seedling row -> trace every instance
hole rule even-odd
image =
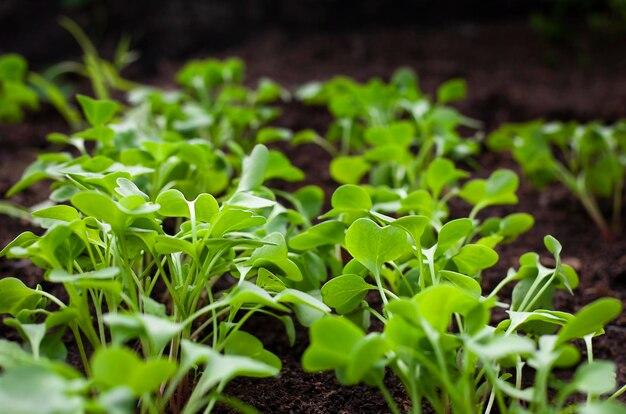
[[[37,230],[23,232],[0,251],[2,258],[27,261],[41,270],[44,279],[29,287],[19,273],[0,278],[0,314],[12,337],[0,339],[0,412],[107,413],[212,412],[221,405],[247,413],[256,409],[226,393],[228,383],[238,377],[280,377],[282,360],[245,329],[246,322],[260,314],[279,320],[292,346],[300,326],[308,328],[310,342],[300,361],[305,372],[332,371],[343,386],[364,383],[379,390],[393,414],[404,411],[385,384],[393,376],[403,386],[410,413],[626,413],[619,399],[625,388],[616,381],[616,364],[594,357],[594,341],[623,310],[619,299],[601,298],[572,313],[554,307],[556,294],[575,294],[580,275],[562,259],[567,248],[551,235],[536,241],[538,252],[525,252],[489,291],[481,283],[483,273],[499,263],[501,246],[511,243],[535,225],[531,213],[515,210],[520,177],[510,169],[498,169],[480,178],[473,167],[481,151],[509,151],[526,179],[540,187],[558,182],[578,199],[603,238],[620,238],[626,151],[625,124],[533,122],[503,126],[484,139],[480,122],[462,115],[451,104],[465,97],[467,85],[458,78],[443,83],[432,98],[423,92],[413,71],[400,68],[387,82],[376,78],[362,84],[344,76],[312,83],[290,92],[268,78],[251,87],[245,82],[242,60],[191,60],[176,75],[176,88],[166,90],[129,82],[119,73],[134,55],[122,46],[113,62],[102,59],[76,24],[63,22],[85,49],[82,62],[63,62],[44,74],[32,73],[19,55],[0,56],[0,120],[17,123],[41,104],[50,103],[68,123],[68,133],[49,133],[49,150],[39,155],[5,197],[47,186],[47,201],[28,209],[3,201],[2,211],[30,222]],[[321,187],[308,184],[288,192],[307,177],[286,155],[315,144],[330,154],[329,174],[337,184],[327,201]],[[291,99],[326,108],[333,118],[325,133],[276,127],[281,102]],[[88,78],[91,92],[69,100],[59,80],[70,73]],[[461,204],[467,215],[451,214]]]

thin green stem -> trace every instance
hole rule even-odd
[[[378,387],[386,402],[392,414],[399,414],[401,413],[398,407],[396,402],[386,386],[382,380],[378,383]]]

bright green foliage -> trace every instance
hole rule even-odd
[[[333,195],[331,202],[332,209],[322,217],[329,219],[294,237],[289,245],[296,248],[301,241],[310,240],[309,248],[332,244],[344,248],[354,259],[322,287],[324,302],[341,314],[355,314],[363,310],[371,312],[371,307],[362,301],[368,290],[377,289],[383,303],[400,295],[412,295],[430,286],[445,282],[452,283],[472,292],[480,291],[480,273],[498,263],[498,255],[494,249],[498,244],[511,242],[534,225],[532,216],[524,213],[515,213],[502,218],[490,217],[483,221],[475,218],[480,211],[494,205],[504,205],[516,202],[517,176],[509,170],[498,170],[486,179],[468,180],[463,187],[447,187],[466,174],[456,169],[450,161],[437,158],[428,170],[427,181],[430,191],[422,190],[407,194],[402,192],[347,184],[338,188]],[[474,206],[469,218],[448,220],[446,201],[457,193]],[[367,281],[368,275],[373,278],[375,286]],[[440,201],[433,200],[433,193],[441,197]],[[393,213],[396,218],[386,214]]]
[[[399,69],[387,83],[375,78],[362,85],[346,77],[336,77],[322,83],[313,83],[303,86],[297,93],[298,97],[306,103],[326,106],[335,119],[328,129],[325,143],[316,138],[303,141],[318,143],[335,155],[341,154],[332,160],[329,172],[335,181],[344,184],[357,184],[369,173],[369,182],[374,185],[385,185],[396,187],[408,185],[412,190],[424,185],[421,181],[423,173],[434,158],[444,156],[456,159],[463,158],[476,153],[478,148],[476,140],[463,138],[458,130],[460,126],[477,127],[476,122],[465,117],[446,104],[463,99],[466,93],[466,85],[463,80],[453,79],[441,85],[437,92],[437,98],[434,102],[420,90],[417,77],[408,69]]]
[[[1,278],[0,312],[15,316],[5,322],[15,328],[29,345],[33,358],[62,358],[67,352],[61,337],[66,330],[71,331],[94,386],[104,394],[123,388],[130,392],[124,399],[142,398],[145,407],[162,410],[170,399],[160,392],[164,383],[173,394],[182,375],[196,366],[180,365],[181,373],[175,375],[177,358],[185,341],[194,341],[194,347],[206,342],[207,365],[222,364],[224,375],[200,380],[186,408],[190,412],[211,408],[219,399],[219,392],[227,381],[238,375],[263,376],[276,375],[281,362],[255,338],[239,329],[244,321],[259,310],[278,317],[292,336],[293,323],[287,314],[293,311],[302,323],[309,324],[331,310],[314,295],[294,288],[301,286],[319,290],[319,264],[324,262],[314,253],[291,256],[284,235],[309,224],[309,218],[279,204],[271,191],[262,185],[271,166],[271,152],[259,145],[242,162],[241,177],[219,201],[207,192],[190,199],[176,188],[162,189],[153,198],[140,188],[145,170],[121,169],[81,175],[79,168],[70,180],[60,176],[64,186],[72,186],[67,204],[59,204],[34,211],[32,215],[46,231],[40,236],[25,232],[1,252],[8,257],[28,259],[43,269],[48,282],[63,285],[69,300],[64,302],[46,292],[29,288],[16,278]],[[104,101],[82,99],[90,123],[96,127],[104,125],[114,116],[115,107]],[[302,212],[313,211],[320,202],[310,189],[292,196]],[[147,359],[143,360],[124,346],[137,343]],[[234,275],[239,281],[218,288],[218,281]],[[166,232],[166,221],[176,219],[175,233]],[[162,302],[163,290],[172,308],[168,312]],[[87,358],[85,340],[95,352],[92,358]],[[96,158],[84,157],[83,167]],[[241,369],[232,366],[237,361]],[[343,238],[342,224],[339,236]]]
[[[32,212],[32,220],[46,230],[39,237],[26,231],[1,251],[6,257],[28,259],[44,270],[46,281],[61,285],[69,297],[65,302],[46,292],[29,288],[16,278],[4,278],[0,284],[7,293],[0,302],[0,312],[14,316],[5,322],[19,332],[34,359],[63,359],[67,353],[64,333],[71,332],[81,356],[83,367],[95,389],[90,391],[100,399],[119,399],[120,412],[128,412],[138,397],[144,410],[163,411],[171,401],[183,376],[198,369],[196,364],[177,368],[184,343],[206,344],[207,365],[222,364],[226,370],[223,375],[200,381],[186,407],[187,412],[213,409],[226,382],[238,375],[265,376],[277,374],[281,362],[252,336],[240,330],[244,321],[259,310],[277,317],[284,324],[290,338],[294,338],[292,314],[304,324],[310,324],[330,310],[319,298],[320,281],[326,279],[326,262],[314,251],[291,256],[285,237],[311,227],[311,219],[319,214],[324,195],[316,187],[306,187],[292,194],[282,194],[288,204],[281,205],[273,191],[262,184],[271,179],[299,180],[303,174],[282,154],[259,145],[246,157],[235,141],[223,142],[227,155],[208,140],[186,137],[178,126],[159,123],[157,112],[125,110],[116,101],[78,96],[88,127],[71,135],[53,134],[49,138],[57,144],[70,144],[78,150],[78,156],[60,153],[42,155],[8,193],[12,195],[42,180],[52,179],[51,205]],[[77,404],[88,406],[96,404],[86,392]],[[273,99],[265,83],[260,103]],[[145,357],[144,361],[125,347],[137,346]],[[220,280],[238,278],[235,284]],[[240,369],[230,367],[236,362],[242,365]],[[90,359],[87,349],[96,351]],[[338,235],[343,238],[343,224]]]
[[[572,343],[576,341],[587,343],[588,352],[592,353],[592,337],[603,333],[603,326],[621,313],[621,303],[615,299],[599,299],[573,315],[549,310],[552,306],[552,292],[559,288],[568,288],[576,283],[575,273],[560,262],[560,246],[555,239],[546,236],[546,247],[555,255],[556,267],[551,269],[542,266],[527,255],[520,260],[522,266],[516,271],[512,269],[499,286],[489,294],[482,293],[480,286],[465,282],[463,273],[440,271],[441,281],[414,294],[394,298],[384,306],[384,316],[379,315],[384,325],[383,332],[366,335],[346,317],[324,317],[311,326],[311,343],[303,355],[302,362],[306,371],[334,370],[340,382],[347,384],[363,382],[380,388],[393,413],[401,412],[384,385],[385,366],[399,378],[411,400],[413,412],[419,412],[425,402],[438,413],[452,412],[459,413],[490,412],[496,405],[499,412],[541,412],[595,412],[603,405],[619,412],[625,408],[611,401],[600,402],[599,397],[614,392],[616,387],[614,364],[606,361],[593,361],[580,365],[570,383],[554,381],[555,369],[577,365],[579,353]],[[349,312],[371,287],[357,275],[343,275],[332,280],[323,288],[324,298],[342,313]],[[496,301],[495,295],[505,284],[516,282],[509,317],[495,326],[490,325],[492,308],[505,305]],[[465,233],[461,221],[452,229],[439,231],[439,246],[448,246]],[[571,403],[567,398],[576,393],[588,395],[588,403]],[[522,286],[527,279],[532,282],[530,288]]]
[[[581,124],[573,122],[568,123],[535,121],[530,123],[505,125],[489,136],[489,146],[495,150],[506,150],[511,151],[515,159],[532,182],[541,187],[557,181],[569,189],[574,196],[578,198],[605,237],[621,232],[621,215],[625,170],[626,126],[622,121],[610,126],[597,123]],[[607,199],[612,202],[612,216],[610,223],[603,215],[597,199]]]
[[[341,384],[365,383],[379,388],[394,413],[399,411],[384,383],[385,373],[399,376],[416,413],[426,403],[439,413],[505,412],[609,412],[623,407],[602,397],[616,388],[613,363],[593,360],[593,340],[621,311],[619,300],[599,299],[573,315],[553,309],[557,291],[571,292],[578,286],[578,274],[561,260],[562,245],[550,235],[543,240],[554,266],[543,265],[536,253],[526,253],[491,292],[481,290],[481,274],[499,262],[498,245],[511,242],[532,227],[534,219],[524,212],[490,217],[490,207],[517,204],[518,177],[510,170],[496,170],[487,178],[474,179],[452,161],[476,153],[476,140],[462,138],[458,128],[475,124],[446,105],[466,96],[466,82],[454,79],[441,85],[434,100],[423,95],[412,72],[399,70],[388,83],[376,80],[361,85],[344,77],[305,87],[298,94],[308,102],[326,105],[336,118],[324,139],[310,129],[296,133],[269,124],[280,112],[272,105],[289,94],[273,81],[262,79],[255,88],[246,87],[242,60],[192,60],[175,77],[181,89],[168,91],[142,87],[121,79],[119,71],[133,59],[124,42],[112,63],[102,59],[77,24],[64,19],[62,24],[77,38],[85,54],[81,63],[70,65],[91,80],[96,97],[77,96],[83,118],[67,115],[75,131],[48,135],[51,143],[73,147],[72,151],[41,154],[6,195],[11,196],[47,179],[50,183],[50,200],[31,211],[7,204],[3,210],[31,221],[41,231],[22,233],[0,251],[2,257],[30,261],[41,270],[45,287],[56,285],[54,290],[30,287],[15,277],[0,278],[0,313],[20,341],[0,341],[0,406],[16,413],[135,412],[211,412],[219,402],[246,410],[250,408],[223,395],[228,382],[239,376],[262,378],[279,375],[282,360],[242,327],[254,314],[262,313],[280,320],[293,346],[296,322],[311,329],[311,342],[302,359],[305,371],[334,370]],[[332,178],[343,184],[333,192],[329,211],[324,211],[324,191],[313,185],[290,192],[272,187],[305,179],[284,153],[264,146],[276,142],[317,143],[336,155],[330,164]],[[573,343],[583,341],[590,356],[569,381],[553,381],[555,368],[576,366],[580,355]],[[451,217],[449,201],[455,197],[472,207],[468,217]],[[57,107],[63,106],[62,96],[33,76],[32,81]],[[69,348],[78,350],[83,374],[66,362]],[[110,90],[129,91],[127,104],[110,99]],[[383,332],[366,333],[372,315],[382,323]],[[490,325],[495,307],[503,308],[506,315],[497,325]],[[587,403],[569,403],[575,392],[588,395]],[[513,285],[510,301],[497,297],[506,285]],[[359,185],[367,174],[369,185]],[[372,293],[381,299],[371,304]]]
[[[5,122],[20,122],[23,118],[25,109],[38,109],[39,101],[37,94],[26,82],[27,70],[27,63],[25,59],[19,55],[15,54],[0,55],[0,121]]]
[[[29,72],[27,61],[21,56],[17,54],[0,55],[0,122],[15,123],[23,120],[25,110],[35,110],[39,109],[40,100],[44,100],[50,103],[63,116],[70,126],[77,127],[80,121],[80,116],[68,101],[66,96],[53,80],[34,72]]]

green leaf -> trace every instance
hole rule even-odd
[[[308,372],[313,372],[333,369],[347,365],[350,357],[350,353],[356,344],[364,335],[360,329],[348,320],[341,317],[331,316],[327,316],[316,321],[310,328],[310,345],[303,354],[302,363],[304,370]]]
[[[196,220],[203,222],[210,222],[213,217],[217,214],[219,210],[219,206],[216,200],[211,194],[204,193],[197,196],[193,203],[195,214]]]
[[[308,219],[312,219],[320,214],[324,201],[324,193],[322,189],[317,186],[310,185],[301,188],[292,194],[299,201],[302,212]]]
[[[236,192],[226,203],[229,205],[247,209],[256,210],[274,206],[276,203],[275,201],[260,197],[247,192]]]
[[[418,306],[420,316],[430,323],[433,328],[444,333],[447,329],[453,313],[458,313],[462,315],[467,314],[472,308],[478,304],[479,298],[454,285],[444,283],[427,288],[415,296],[413,300]],[[390,309],[393,314],[393,308]]]
[[[262,267],[269,267],[266,265],[270,264],[277,268],[282,274],[289,279],[296,281],[302,280],[302,274],[298,266],[292,260],[288,258],[288,252],[285,240],[283,235],[277,232],[270,234],[263,239],[267,244],[257,248],[252,254],[250,258],[250,262],[253,266]]]
[[[560,255],[561,251],[562,251],[562,247],[560,243],[557,239],[550,235],[546,235],[544,238],[544,244],[548,250],[549,251],[554,255]]]
[[[280,292],[286,288],[285,283],[278,277],[271,272],[264,268],[259,268],[255,284],[264,290],[272,292]]]
[[[555,327],[564,325],[572,316],[571,314],[556,311],[542,310],[535,310],[531,312],[526,312],[508,311],[510,323],[508,327],[509,331],[516,331],[520,329],[526,332],[530,331],[535,332],[536,330],[551,332],[555,331]]]
[[[265,223],[265,218],[249,210],[246,210],[234,207],[225,207],[217,214],[212,218],[211,223],[212,224],[211,233],[211,237],[221,237],[228,233],[259,226]]]
[[[361,156],[338,156],[331,161],[330,166],[330,176],[337,182],[343,184],[358,184],[366,173],[369,171],[370,167],[369,163]]]
[[[592,334],[596,335],[603,332],[605,324],[614,319],[619,315],[622,309],[621,302],[614,298],[601,298],[585,306],[576,313],[561,329],[558,334],[557,341],[560,344]]]
[[[369,143],[375,146],[382,146],[391,145],[405,147],[409,146],[413,141],[415,134],[415,128],[411,122],[405,121],[392,122],[388,125],[378,125],[369,127],[365,132],[365,140]]]
[[[254,336],[244,331],[238,330],[230,333],[227,340],[224,343],[224,350],[226,355],[236,355],[248,357],[275,368],[279,371],[282,367],[281,360],[274,354],[264,348],[262,342]]]
[[[103,280],[116,278],[114,277],[120,273],[119,267],[107,267],[102,269],[76,274],[71,274],[62,269],[55,269],[50,272],[47,278],[49,281],[57,283],[71,283],[79,280],[92,279],[99,279]]]
[[[47,278],[50,282],[59,283],[70,284],[79,289],[91,289],[100,290],[118,296],[122,290],[122,284],[117,280],[115,280],[115,276],[119,273],[119,269],[114,267],[110,267],[94,271],[77,274],[70,274],[61,269],[56,269],[50,272]]]
[[[391,225],[397,227],[401,228],[406,231],[408,235],[412,238],[414,245],[418,247],[421,246],[421,239],[422,235],[426,229],[430,224],[430,219],[424,216],[405,216],[397,219],[392,222]]]
[[[104,316],[104,320],[111,328],[111,333],[114,344],[121,345],[130,339],[139,338],[149,341],[153,348],[153,352],[158,352],[164,348],[170,340],[182,330],[183,326],[164,318],[148,314],[132,314],[110,313]]]
[[[244,158],[243,162],[241,178],[236,192],[249,191],[258,188],[263,183],[269,160],[269,150],[263,145],[259,144],[255,146],[250,155]]]
[[[443,279],[455,285],[473,295],[480,296],[482,292],[480,284],[473,278],[464,274],[459,273],[447,270],[443,270],[439,272],[439,276]]]
[[[382,357],[388,352],[389,347],[385,338],[381,335],[377,333],[370,333],[359,341],[350,353],[350,360],[344,375],[339,376],[343,384],[355,384],[361,381],[375,365],[377,365]]]
[[[194,246],[191,242],[173,236],[163,235],[158,235],[155,240],[154,245],[155,251],[160,254],[169,254],[177,252],[183,252],[187,254],[192,257],[196,257],[196,250]]]
[[[474,275],[481,271],[494,265],[498,262],[498,254],[492,249],[486,246],[477,244],[469,244],[462,247],[460,251],[452,259],[461,273],[469,275]]]
[[[226,299],[231,306],[235,308],[248,304],[261,305],[287,312],[289,309],[283,305],[276,302],[272,296],[270,296],[268,292],[250,282],[244,281],[234,288],[229,294]]]
[[[265,144],[276,141],[287,141],[291,138],[292,134],[289,129],[272,127],[264,127],[257,132],[256,137],[256,141],[260,144]]]
[[[581,414],[626,414],[626,408],[623,404],[613,400],[608,400],[604,401],[595,401],[587,403],[580,407],[578,413]]]
[[[71,222],[80,219],[80,216],[77,210],[70,206],[64,205],[56,205],[49,207],[45,208],[36,210],[32,212],[32,216],[38,218],[42,219],[46,219],[54,221]]]
[[[517,335],[503,335],[490,338],[484,343],[479,344],[475,343],[470,344],[472,351],[481,358],[496,361],[512,355],[532,355],[535,351],[535,343],[529,338]]]
[[[526,232],[534,225],[534,218],[530,214],[524,213],[514,213],[505,217],[500,221],[499,230],[499,234],[509,241]]]
[[[445,253],[451,249],[455,248],[465,240],[471,233],[474,227],[472,220],[468,218],[458,219],[452,220],[443,225],[439,232],[437,246],[435,256],[438,256]]]
[[[0,314],[9,314],[16,316],[22,309],[32,309],[36,306],[40,299],[40,294],[35,290],[27,287],[23,282],[16,278],[10,277],[0,279]]]
[[[465,98],[467,93],[467,82],[463,79],[457,78],[455,79],[451,79],[441,84],[437,90],[437,99],[438,103],[443,104],[447,103],[461,100]]]
[[[264,181],[272,179],[281,179],[290,182],[300,181],[304,179],[305,176],[302,170],[292,165],[289,159],[282,153],[278,151],[273,150],[269,152],[266,171],[265,169]]]
[[[120,231],[124,229],[126,223],[124,214],[120,210],[115,202],[108,196],[102,193],[95,191],[84,191],[76,194],[71,198],[72,204],[80,210],[84,214],[103,221],[111,225],[116,231]]]
[[[293,289],[288,288],[281,291],[274,297],[275,302],[280,303],[288,303],[305,306],[309,307],[321,312],[326,313],[330,313],[330,308],[324,304],[324,303],[313,296],[305,292],[299,290]]]
[[[159,214],[166,217],[189,217],[189,207],[183,194],[179,190],[171,189],[160,193],[157,197],[156,203],[160,205]]]
[[[30,222],[33,222],[32,217],[30,213],[27,208],[17,205],[7,201],[0,201],[0,215],[5,215],[9,217]]]
[[[197,344],[187,340],[183,340],[181,344],[182,350],[181,366],[179,371],[179,375],[185,373],[198,364],[203,364],[205,367],[193,393],[201,396],[204,395],[220,383],[226,383],[237,376],[260,377],[258,378],[273,376],[277,375],[279,371],[276,367],[268,365],[252,358],[242,356],[230,355],[221,355],[210,347],[205,345]]]
[[[103,99],[101,100],[94,99],[83,95],[77,95],[77,98],[82,109],[90,125],[94,127],[102,126],[110,122],[120,108],[120,105],[115,101]]]
[[[157,197],[156,202],[160,207],[158,211],[162,216],[169,217],[178,217],[191,218],[191,212],[195,212],[195,220],[203,222],[208,222],[218,213],[219,207],[217,202],[213,196],[205,193],[198,195],[194,201],[187,201],[182,193],[178,190],[174,189],[170,189],[160,193]]]
[[[124,178],[119,178],[116,180],[117,186],[115,190],[116,193],[123,197],[133,196],[141,196],[144,200],[148,200],[148,196],[138,188],[136,184],[128,179]]]
[[[609,361],[594,361],[578,367],[573,379],[573,383],[577,390],[584,393],[599,395],[608,393],[614,391],[617,385],[616,378],[616,368],[614,363]]]
[[[372,202],[367,192],[360,186],[349,184],[339,186],[332,195],[331,202],[333,209],[341,211],[351,211],[355,210],[362,211],[369,211],[372,207]]]
[[[465,172],[457,169],[452,161],[442,158],[437,158],[429,165],[426,174],[426,182],[432,193],[435,198],[438,198],[444,188],[453,184],[460,178],[466,177],[469,175]]]
[[[176,369],[176,364],[164,358],[151,358],[144,361],[129,349],[116,346],[102,347],[95,351],[91,361],[92,376],[96,384],[105,389],[114,388],[120,386],[126,386],[138,397],[157,390],[162,383],[172,377]]]
[[[357,220],[348,228],[345,238],[346,248],[351,255],[375,275],[378,275],[382,266],[385,262],[395,260],[408,250],[407,235],[402,229],[391,226],[380,227],[370,219],[362,218]]]
[[[332,220],[317,224],[296,235],[289,240],[289,245],[292,249],[299,250],[311,250],[320,246],[341,244],[344,238],[345,226],[342,222]]]
[[[34,413],[49,414],[73,414],[85,411],[85,400],[77,391],[81,385],[82,381],[70,380],[51,370],[46,369],[40,366],[22,365],[4,371],[0,377],[0,407],[2,412],[14,414],[30,414]]]
[[[18,54],[12,53],[0,55],[0,80],[9,81],[19,81],[23,80],[26,74],[28,67],[27,62],[25,58]]]
[[[501,169],[494,172],[490,175],[488,179],[475,179],[470,181],[465,184],[459,194],[467,202],[479,208],[482,208],[493,205],[498,205],[515,204],[518,200],[516,194],[519,181],[517,176],[513,171]]]
[[[40,354],[40,345],[46,334],[46,325],[43,323],[35,324],[37,323],[23,323],[16,319],[9,318],[11,319],[5,319],[5,324],[18,330],[23,337],[28,341],[32,353],[35,358],[39,358]]]
[[[324,302],[336,310],[340,314],[348,313],[355,309],[361,302],[370,289],[375,289],[376,287],[365,282],[362,276],[351,274],[345,274],[331,279],[323,286],[321,291]]]

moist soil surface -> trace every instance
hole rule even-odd
[[[549,45],[534,35],[523,22],[491,25],[460,25],[443,30],[389,29],[366,33],[360,32],[290,36],[284,33],[265,32],[216,56],[240,56],[248,64],[248,79],[252,84],[262,77],[270,77],[291,89],[305,82],[343,74],[362,80],[375,76],[386,78],[399,66],[411,66],[419,75],[422,88],[431,94],[438,84],[452,77],[463,77],[468,81],[469,97],[457,106],[465,114],[482,121],[487,132],[503,122],[528,120],[534,118],[614,121],[626,114],[626,59],[620,39],[586,39],[574,45]],[[581,282],[574,295],[558,294],[557,309],[573,312],[598,297],[611,296],[626,300],[626,236],[609,241],[602,238],[578,202],[563,188],[554,186],[538,192],[522,178],[518,205],[490,210],[488,214],[504,214],[521,210],[533,214],[536,221],[534,228],[514,242],[499,249],[500,260],[497,266],[486,271],[482,283],[486,289],[493,288],[525,251],[538,251],[548,264],[548,255],[543,246],[543,236],[550,233],[562,242],[565,261],[578,271]],[[291,348],[280,323],[265,317],[256,317],[247,322],[244,328],[261,339],[267,348],[282,358],[283,368],[279,377],[268,379],[236,379],[226,389],[226,394],[238,398],[263,412],[282,413],[388,413],[386,404],[377,390],[364,386],[342,387],[332,373],[306,374],[300,368],[299,360],[307,344],[307,329],[298,327],[296,344]],[[4,193],[39,152],[49,147],[44,138],[46,133],[68,129],[54,112],[46,110],[28,117],[24,124],[0,127],[0,192]],[[606,334],[594,340],[595,357],[613,360],[618,366],[618,382],[626,383],[626,314],[607,326]],[[329,157],[315,146],[303,146],[298,148],[284,148],[292,161],[307,173],[307,183],[321,185],[329,195],[336,186],[327,174]],[[304,106],[294,101],[283,104],[283,115],[277,124],[296,130],[312,127],[322,134],[331,119],[323,109]],[[18,276],[31,285],[41,281],[41,273],[27,262],[0,260],[0,276]],[[474,175],[486,176],[496,168],[518,168],[506,154],[485,153],[477,158]],[[136,80],[165,87],[172,85],[173,74],[182,62],[162,61],[156,69],[157,75],[147,79],[140,71],[130,72]],[[20,232],[28,229],[27,223],[0,215],[0,245],[4,246]],[[46,199],[46,187],[44,183],[17,196],[11,201],[29,206]],[[390,378],[388,385],[401,407],[408,408],[408,402],[399,384]],[[453,205],[453,215],[466,214],[466,208],[460,203]],[[9,333],[0,327],[0,335]]]

